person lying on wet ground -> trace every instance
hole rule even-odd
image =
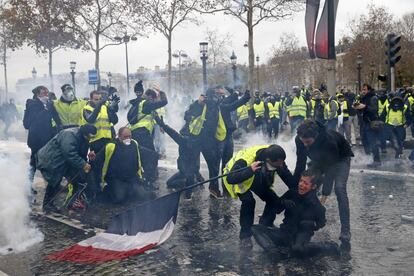
[[[239,151],[226,165],[223,171],[224,174],[231,173],[224,177],[223,181],[227,190],[232,198],[241,200],[240,219],[241,230],[240,231],[240,245],[247,248],[252,246],[251,235],[252,237],[251,226],[253,225],[255,212],[255,200],[252,193],[254,193],[262,200],[266,202],[263,214],[260,219],[259,223],[266,226],[272,226],[275,219],[277,210],[282,208],[285,202],[279,198],[272,188],[274,180],[275,173],[277,173],[284,183],[291,189],[296,189],[294,178],[285,164],[286,154],[282,147],[275,145],[267,145],[263,146],[255,146]],[[236,171],[249,166],[251,168],[237,172]]]
[[[324,227],[326,223],[325,208],[320,202],[316,194],[316,189],[321,183],[321,178],[317,173],[307,170],[302,173],[297,190],[289,190],[280,198],[285,202],[284,207],[278,210],[278,214],[284,210],[284,218],[282,223],[279,228],[275,227],[268,227],[264,225],[256,225],[252,226],[253,235],[258,244],[267,251],[277,250],[283,247],[288,247],[294,256],[303,257],[308,257],[318,255],[339,255],[339,250],[338,245],[333,242],[326,242],[320,243],[310,242],[314,232]]]
[[[152,198],[152,194],[146,189],[142,176],[142,168],[138,142],[131,138],[131,130],[127,127],[122,127],[119,129],[117,139],[106,144],[104,150],[99,153],[96,158],[96,161],[102,169],[102,176],[101,187],[106,197],[109,198],[112,203],[119,204],[124,203],[129,199],[137,200],[136,199],[144,200]]]
[[[153,116],[158,125],[178,144],[179,148],[178,147],[179,154],[177,160],[177,164],[178,172],[172,176],[167,180],[167,187],[172,188],[178,188],[181,184],[185,184],[186,187],[193,185],[195,183],[198,170],[198,165],[195,161],[199,156],[198,152],[194,150],[194,146],[197,141],[197,139],[192,136],[188,133],[188,128],[184,127],[179,133],[169,126],[163,122],[163,118],[158,116]],[[185,193],[185,198],[190,200],[191,196],[191,190],[187,190]]]

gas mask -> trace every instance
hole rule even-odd
[[[62,94],[62,96],[65,100],[70,102],[74,100],[75,98],[74,92],[72,88],[68,87],[70,88],[65,89]]]
[[[44,105],[47,104],[48,100],[49,100],[48,96],[38,96],[38,98]]]
[[[267,162],[266,163],[266,169],[271,172],[278,170],[277,169],[277,168],[272,166],[272,165]]]
[[[131,139],[125,139],[121,141],[123,142],[122,143],[127,146],[129,146],[131,143]]]

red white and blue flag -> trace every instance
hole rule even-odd
[[[64,250],[46,256],[46,259],[53,260],[67,261],[90,264],[123,259],[135,255],[140,254],[161,244],[167,240],[173,232],[176,221],[180,196],[180,192],[176,192],[142,204],[113,217],[107,230],[92,237],[82,241]]]

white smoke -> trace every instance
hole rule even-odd
[[[25,251],[26,249],[35,244],[43,241],[43,235],[30,220],[30,209],[28,197],[29,193],[27,182],[27,165],[28,161],[23,152],[18,152],[13,144],[5,143],[0,146],[1,152],[0,155],[0,235],[0,255]],[[9,151],[13,151],[13,155],[7,156],[4,152],[5,147]]]

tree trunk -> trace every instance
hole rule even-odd
[[[50,89],[51,89],[50,91],[54,92],[54,87],[53,76],[53,72],[52,68],[53,69],[52,65],[53,59],[53,52],[51,48],[48,49],[49,60],[49,64],[48,62],[49,67],[49,71],[50,85]]]
[[[5,102],[9,101],[8,100],[8,89],[7,72],[7,47],[5,42],[4,40],[3,47],[3,59],[4,71],[5,89]]]
[[[170,31],[168,37],[167,35],[168,47],[168,94],[172,93],[171,92],[171,80],[172,62],[172,34]],[[177,93],[177,91],[174,92]]]

